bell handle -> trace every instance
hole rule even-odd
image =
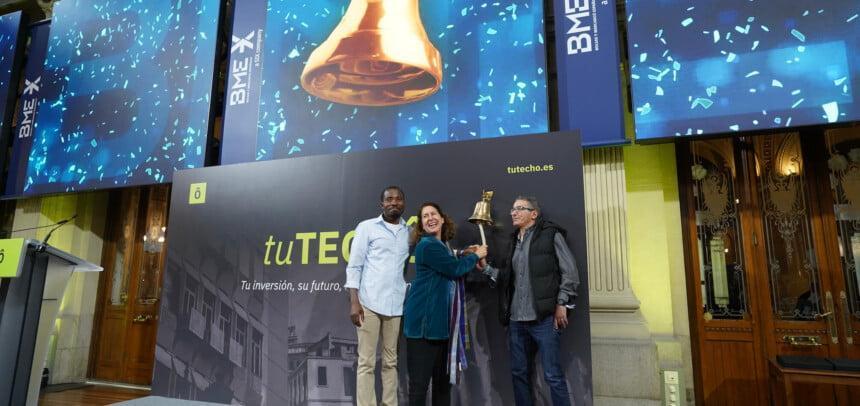
[[[483,223],[478,223],[482,244],[483,245],[487,245],[485,234],[483,226]]]

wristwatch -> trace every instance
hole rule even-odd
[[[560,299],[557,300],[557,305],[564,306],[568,309],[573,309],[575,308],[575,304],[571,303],[569,304]]]

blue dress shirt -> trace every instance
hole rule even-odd
[[[349,260],[346,270],[346,282],[344,287],[357,289],[360,302],[365,307],[383,316],[402,316],[403,306],[406,289],[406,283],[404,279],[404,265],[409,256],[409,228],[404,220],[400,219],[400,229],[395,232],[386,227],[385,220],[381,216],[363,221],[357,225],[351,247]]]

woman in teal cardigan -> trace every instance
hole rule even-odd
[[[456,279],[473,269],[479,260],[486,257],[488,247],[482,246],[469,249],[458,259],[446,243],[454,237],[454,223],[436,203],[429,202],[421,205],[418,214],[420,220],[413,231],[413,240],[418,240],[415,250],[416,277],[411,283],[406,299],[404,310],[404,334],[407,340],[407,371],[409,379],[409,405],[414,406],[425,406],[427,389],[432,379],[433,406],[450,404],[450,382],[447,373],[447,363],[449,351],[449,317]]]

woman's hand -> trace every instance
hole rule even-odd
[[[466,248],[461,251],[461,256],[464,256],[475,252],[475,250],[480,246],[476,245],[470,245],[470,246]]]
[[[476,248],[474,253],[478,256],[479,260],[482,259],[486,258],[487,254],[487,247],[486,245],[482,245]]]

